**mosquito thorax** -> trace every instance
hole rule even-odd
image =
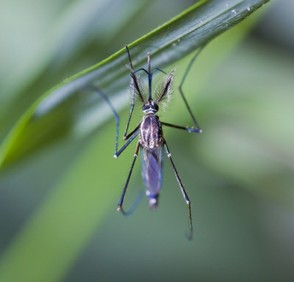
[[[159,117],[155,114],[158,109],[158,108],[157,104],[157,109],[155,109],[151,106],[147,107],[145,111],[144,112],[145,114],[140,125],[140,134],[139,141],[142,148],[149,150],[153,150],[153,149],[161,147],[163,144],[163,136],[161,124],[159,120]]]
[[[145,114],[154,114],[158,112],[159,108],[157,103],[156,103],[152,100],[142,106],[142,110],[144,113]]]

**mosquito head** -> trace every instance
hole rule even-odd
[[[147,102],[149,103],[145,103],[142,107],[142,111],[146,114],[156,114],[154,113],[158,112],[159,108],[157,103],[152,100],[151,100],[149,101]]]

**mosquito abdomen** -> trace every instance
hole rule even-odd
[[[146,188],[146,194],[149,200],[149,204],[150,208],[156,208],[158,204],[158,198],[160,191],[162,183],[162,151],[161,147],[155,149],[143,150],[142,153],[142,175]]]

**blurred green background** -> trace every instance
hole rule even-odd
[[[134,146],[130,146],[118,160],[113,160],[114,120],[105,123],[83,139],[71,135],[50,144],[0,171],[0,281],[202,281],[292,281],[294,276],[293,264],[294,258],[294,190],[294,148],[293,114],[294,64],[294,47],[293,0],[279,0],[262,8],[258,22],[242,42],[235,48],[228,46],[229,40],[242,30],[242,26],[221,36],[207,47],[193,68],[185,87],[185,91],[203,131],[202,135],[193,135],[167,128],[165,134],[177,167],[192,201],[195,234],[192,242],[187,241],[184,235],[187,225],[187,211],[169,163],[165,162],[163,188],[157,212],[149,212],[145,198],[132,216],[124,218],[115,210],[132,158]],[[1,141],[31,103],[45,91],[65,78],[101,60],[177,14],[191,5],[194,1],[156,1],[88,0],[84,1],[2,0],[0,23],[0,135]],[[163,120],[185,124],[190,122],[183,108],[178,108],[176,92],[166,112],[161,114]],[[131,205],[138,192],[144,189],[140,174],[139,160],[130,183],[125,205]],[[177,83],[189,61],[188,57],[176,64]],[[204,66],[216,62],[213,71]],[[227,55],[222,57],[222,51],[228,49]],[[126,111],[121,113],[124,122],[126,117]],[[196,85],[198,76],[201,82]]]

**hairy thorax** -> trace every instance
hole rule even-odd
[[[146,149],[153,149],[162,146],[163,142],[162,127],[158,116],[153,114],[149,114],[144,117],[140,127],[140,137],[139,141],[141,146]]]

